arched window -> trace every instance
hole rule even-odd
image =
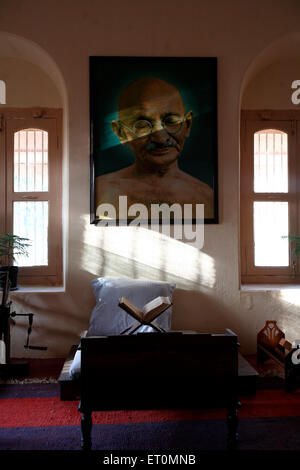
[[[22,256],[17,257],[16,261],[19,266],[43,266],[48,264],[48,246],[47,241],[49,200],[39,200],[44,198],[44,194],[40,197],[36,194],[40,192],[48,193],[48,132],[44,130],[32,128],[34,129],[22,129],[14,133],[14,167],[13,171],[14,187],[14,193],[31,193],[24,196],[25,201],[13,201],[13,231],[31,240],[31,244],[28,257]]]
[[[260,194],[277,195],[275,200],[262,201],[254,196],[253,209],[254,251],[254,266],[289,266],[289,244],[288,239],[283,237],[288,235],[289,229],[288,217],[289,203],[281,200],[282,195],[288,193],[288,134],[278,129],[264,129],[254,133],[254,150],[253,154],[254,162],[254,167],[253,190],[254,194]]]
[[[240,217],[241,225],[240,229],[241,237],[241,277],[242,283],[267,283],[300,282],[298,262],[293,253],[288,235],[299,235],[299,226],[297,216],[300,206],[299,202],[300,188],[297,166],[296,162],[300,160],[300,138],[299,134],[300,126],[300,113],[298,112],[299,123],[289,115],[279,111],[271,113],[267,119],[257,111],[244,111],[242,115],[241,151]]]
[[[6,190],[3,199],[5,203],[3,210],[5,214],[5,227],[2,226],[0,232],[9,233],[28,238],[31,243],[28,257],[22,256],[16,257],[15,264],[19,266],[19,276],[20,284],[60,285],[62,281],[62,269],[61,212],[61,113],[57,110],[44,110],[43,117],[33,117],[34,113],[31,109],[17,111],[4,109],[2,113],[5,121],[5,145],[0,147],[0,158],[3,162],[2,168],[6,168]],[[5,147],[5,155],[1,155],[1,151]]]

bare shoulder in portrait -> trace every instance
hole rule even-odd
[[[106,174],[96,177],[95,182],[95,186],[96,206],[103,203],[110,203],[116,206],[118,205],[118,199],[120,195],[127,193],[128,185],[128,179],[130,179],[130,173],[131,175],[130,167]]]

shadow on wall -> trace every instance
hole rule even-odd
[[[174,304],[172,318],[172,327],[179,330],[182,329],[194,330],[205,333],[224,333],[226,328],[230,328],[238,335],[237,327],[232,310],[226,306],[223,302],[219,301],[214,294],[214,292],[191,291],[180,289],[176,289],[174,295]]]

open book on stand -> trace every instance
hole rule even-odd
[[[135,322],[127,328],[120,333],[123,334],[127,332],[127,334],[131,334],[135,331],[142,325],[149,325],[155,330],[161,332],[166,331],[153,321],[160,315],[168,308],[172,305],[172,303],[169,297],[162,297],[160,296],[145,304],[142,310],[138,308],[134,305],[125,297],[121,297],[119,301],[119,306],[135,319]]]

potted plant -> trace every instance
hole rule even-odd
[[[24,256],[28,256],[29,254],[28,249],[31,244],[28,238],[20,237],[13,234],[8,233],[1,237],[0,238],[0,271],[9,271],[9,278],[11,283],[10,290],[18,290],[17,284],[18,266],[12,265],[13,261],[16,261],[16,257],[21,255]]]

